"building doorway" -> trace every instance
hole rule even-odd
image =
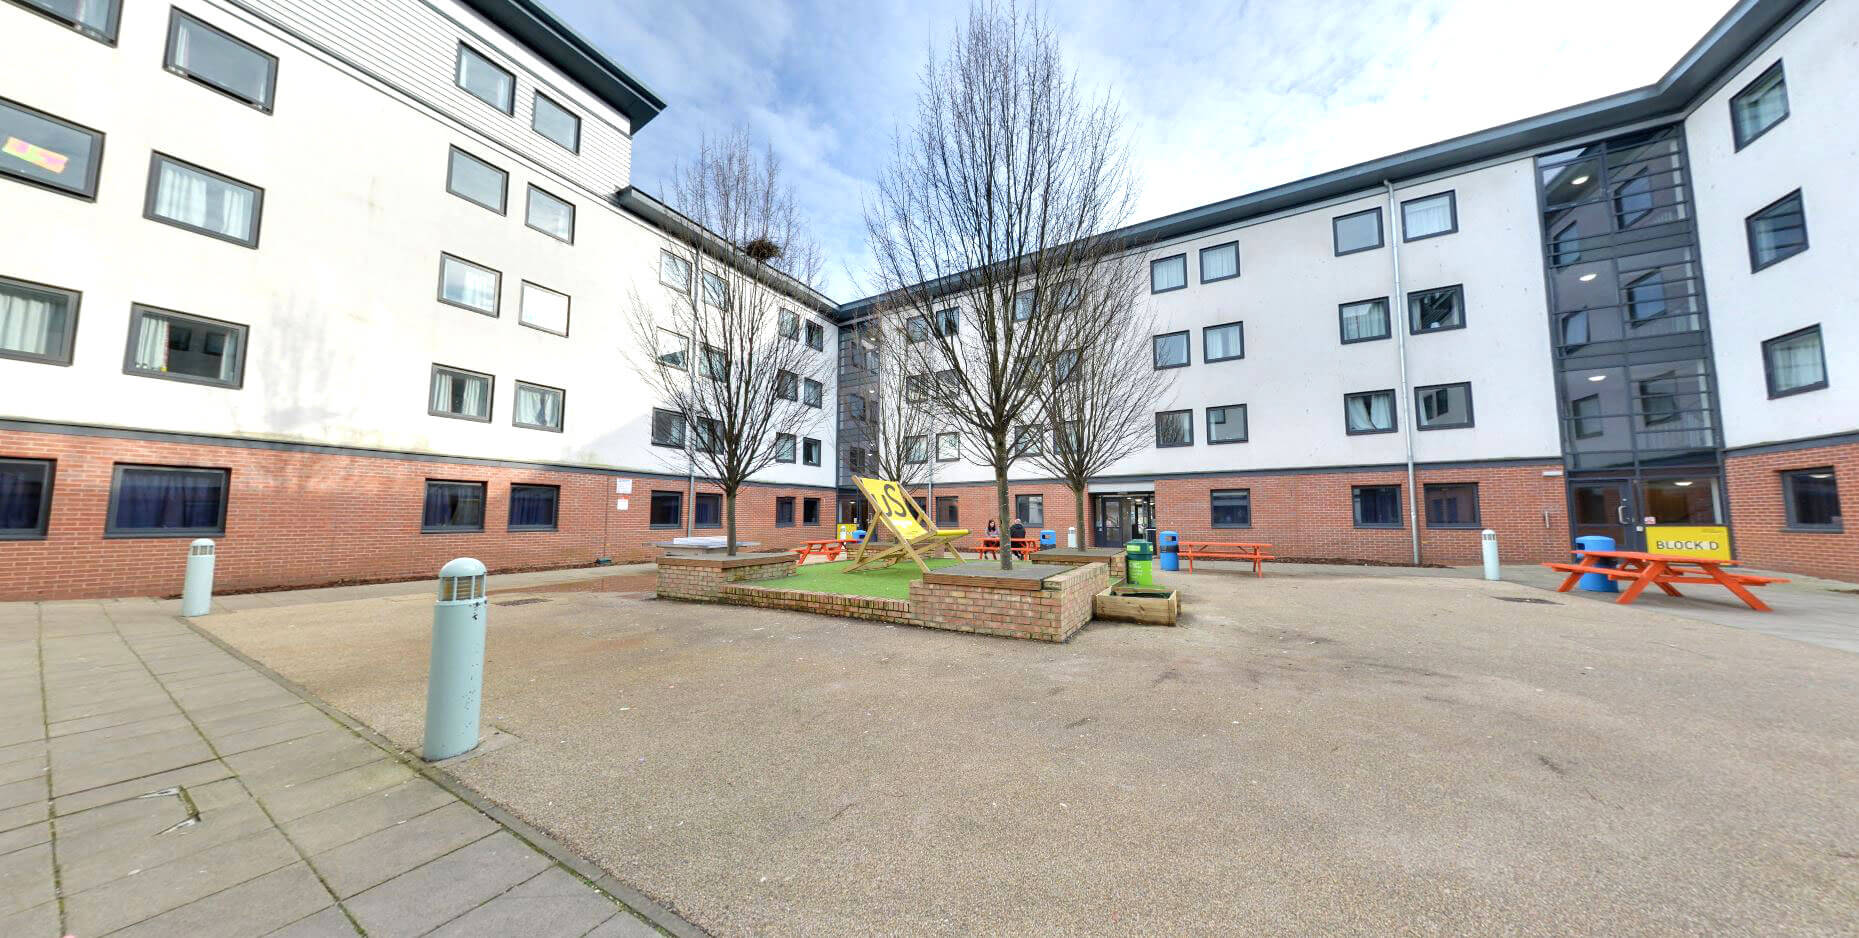
[[[1154,526],[1154,493],[1112,493],[1092,495],[1093,545],[1099,547],[1122,547],[1127,541],[1142,538],[1153,538]]]
[[[1614,538],[1618,550],[1646,550],[1648,526],[1723,526],[1725,517],[1720,478],[1708,471],[1663,470],[1659,476],[1630,479],[1578,479],[1569,483],[1571,539],[1591,534]]]
[[[1643,549],[1644,538],[1633,496],[1633,484],[1628,480],[1596,480],[1572,483],[1570,487],[1570,509],[1572,539],[1584,536],[1605,536],[1613,539],[1617,549],[1635,551]]]

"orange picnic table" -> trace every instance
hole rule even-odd
[[[799,563],[805,563],[810,556],[823,556],[829,561],[836,560],[839,555],[856,544],[857,540],[824,539],[804,541],[802,546],[794,549]]]
[[[1039,549],[1039,538],[1035,536],[1010,538],[1012,545],[1011,550],[1022,559],[1028,558]],[[989,558],[998,556],[1000,539],[993,537],[984,537],[977,549],[977,558]]]
[[[1194,559],[1211,560],[1232,560],[1251,563],[1256,576],[1262,577],[1262,561],[1276,559],[1267,553],[1271,546],[1268,542],[1184,541],[1179,544],[1178,551],[1180,559],[1186,563],[1188,572],[1192,572]]]
[[[1578,563],[1544,563],[1548,568],[1569,573],[1557,592],[1566,592],[1573,588],[1582,575],[1592,573],[1631,583],[1616,600],[1616,604],[1630,604],[1649,586],[1656,585],[1669,596],[1682,596],[1673,584],[1712,584],[1724,586],[1754,610],[1766,612],[1772,610],[1745,587],[1790,581],[1784,578],[1767,577],[1726,571],[1722,567],[1739,565],[1732,560],[1626,551],[1578,550],[1574,550]],[[1595,562],[1603,559],[1615,561],[1616,566],[1602,566]]]

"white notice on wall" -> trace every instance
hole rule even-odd
[[[624,497],[616,499],[616,510],[624,511],[629,509],[629,499]]]
[[[615,478],[615,494],[628,495],[632,492],[633,483],[631,479],[619,478]]]

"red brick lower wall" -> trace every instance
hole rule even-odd
[[[123,463],[230,469],[226,531],[217,538],[215,589],[222,591],[434,576],[442,563],[459,556],[475,556],[493,571],[588,564],[603,556],[623,563],[648,559],[658,553],[649,544],[684,534],[683,530],[649,527],[650,493],[654,488],[684,493],[684,479],[479,465],[379,456],[0,430],[0,456],[56,460],[48,536],[41,540],[0,541],[0,601],[178,594],[190,538],[108,538],[104,536],[113,465]],[[763,549],[786,549],[808,539],[832,537],[833,490],[751,485],[738,499],[739,538],[760,541]],[[485,531],[429,534],[420,531],[426,479],[486,482]],[[506,532],[510,483],[540,483],[561,487],[557,531]],[[774,503],[781,496],[801,497],[821,499],[819,526],[774,526]],[[616,510],[615,478],[634,481],[628,511]],[[722,534],[723,528],[698,528],[695,534]]]
[[[1726,453],[1725,466],[1733,540],[1739,561],[1752,566],[1843,580],[1859,581],[1859,442],[1785,451],[1749,454]],[[1845,526],[1843,533],[1788,531],[1780,472],[1830,466],[1834,469]]]

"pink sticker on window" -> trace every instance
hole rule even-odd
[[[8,137],[3,145],[0,145],[0,151],[55,173],[63,173],[69,161],[68,156],[34,145],[15,137]]]

